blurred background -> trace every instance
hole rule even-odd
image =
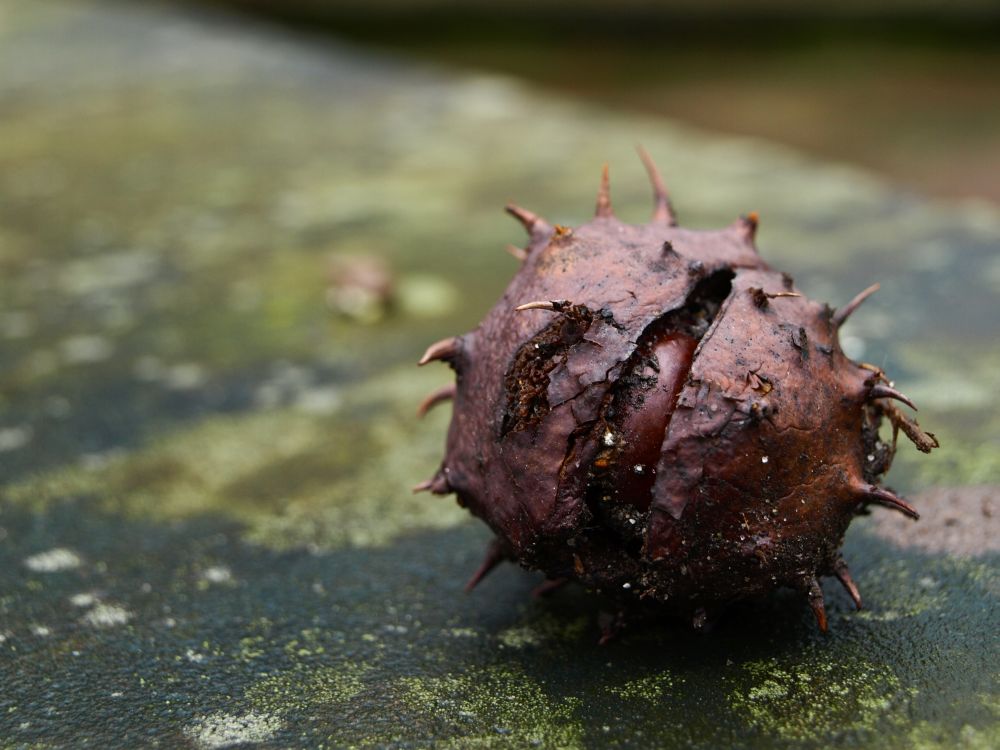
[[[997,747],[1000,584],[1000,382],[1000,7],[988,1],[696,2],[192,0],[0,0],[0,685],[0,746],[333,747]],[[763,257],[811,297],[839,306],[876,280],[883,286],[840,331],[845,352],[885,368],[942,443],[929,457],[901,443],[889,481],[922,511],[919,523],[879,510],[853,523],[844,549],[867,605],[860,613],[830,580],[824,583],[832,632],[819,636],[804,601],[789,591],[739,609],[704,638],[673,622],[629,631],[609,649],[597,649],[599,600],[569,586],[543,602],[529,596],[540,576],[506,565],[468,598],[460,592],[491,534],[450,499],[409,493],[439,466],[449,407],[415,418],[422,396],[452,379],[448,368],[413,366],[429,342],[474,328],[518,267],[504,247],[524,243],[523,229],[501,210],[510,199],[567,226],[591,217],[602,163],[610,163],[615,213],[632,223],[650,216],[650,187],[633,148],[638,141],[659,162],[684,227],[717,228],[754,209],[762,216],[757,241]]]
[[[800,3],[783,0],[628,0],[621,2],[546,0],[499,2],[455,2],[447,0],[388,0],[324,2],[320,0],[214,0],[215,4],[281,23],[315,36],[332,35],[397,55],[453,67],[509,74],[559,94],[594,100],[621,111],[662,115],[719,131],[763,137],[790,144],[823,158],[848,161],[874,170],[903,185],[932,195],[1000,198],[1000,4],[990,0],[894,0],[887,2]]]

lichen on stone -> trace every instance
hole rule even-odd
[[[442,733],[432,741],[436,748],[479,748],[536,747],[545,750],[562,750],[584,747],[582,725],[576,715],[580,702],[573,697],[557,698],[549,695],[542,686],[516,666],[488,668],[474,672],[433,677],[407,678],[403,680],[403,700],[410,706],[439,720]]]
[[[907,709],[912,695],[889,666],[866,662],[860,659],[830,660],[813,656],[792,667],[781,665],[774,659],[745,663],[742,668],[749,679],[746,685],[729,693],[729,705],[753,728],[769,738],[786,741],[806,742],[818,736],[830,739],[851,735],[870,736],[881,724],[900,724],[907,720]]]

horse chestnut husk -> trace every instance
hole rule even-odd
[[[849,360],[838,343],[838,329],[877,284],[836,310],[806,298],[786,275],[765,264],[755,248],[756,214],[747,215],[720,231],[680,229],[658,171],[644,152],[640,152],[654,186],[655,212],[649,224],[628,225],[614,217],[605,167],[593,220],[574,229],[552,224],[514,204],[506,208],[530,233],[526,249],[512,249],[523,263],[502,297],[474,331],[432,344],[419,364],[443,360],[455,370],[456,382],[429,395],[420,412],[446,400],[455,400],[444,460],[434,476],[414,489],[456,495],[459,503],[487,523],[496,535],[469,589],[503,559],[543,571],[552,582],[573,580],[628,602],[653,604],[701,626],[729,604],[789,586],[804,593],[822,631],[828,627],[819,577],[836,575],[859,608],[862,600],[839,551],[851,519],[875,504],[918,518],[915,508],[879,483],[892,462],[899,430],[926,453],[938,445],[898,404],[914,407],[878,367]],[[883,418],[892,425],[891,443],[879,438]]]

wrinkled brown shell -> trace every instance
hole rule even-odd
[[[457,383],[431,395],[422,410],[452,396],[455,403],[445,457],[437,476],[417,488],[458,495],[458,501],[490,526],[498,537],[474,583],[501,559],[514,559],[555,579],[570,579],[622,597],[654,601],[699,623],[726,604],[789,585],[806,593],[822,628],[827,624],[817,577],[837,574],[860,607],[860,598],[838,553],[850,520],[869,503],[889,505],[915,516],[913,508],[876,484],[890,464],[894,447],[878,440],[878,425],[884,415],[927,451],[937,443],[893,404],[906,397],[893,390],[878,369],[848,360],[838,344],[837,328],[865,295],[838,313],[799,294],[789,277],[768,267],[754,248],[755,215],[715,232],[678,228],[655,168],[649,162],[658,210],[650,224],[626,225],[612,214],[605,174],[595,219],[577,228],[552,227],[526,210],[508,207],[532,235],[520,268],[500,300],[473,332],[433,345],[421,363],[439,358],[452,364]]]

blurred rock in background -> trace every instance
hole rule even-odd
[[[1000,4],[987,0],[802,3],[789,0],[709,0],[600,2],[557,0],[464,3],[446,0],[390,0],[331,2],[319,0],[202,0],[241,9],[321,35],[330,34],[441,64],[507,73],[572,96],[590,98],[624,110],[666,115],[721,131],[768,137],[823,156],[869,167],[922,192],[946,196],[983,196],[1000,202],[1000,36]]]

